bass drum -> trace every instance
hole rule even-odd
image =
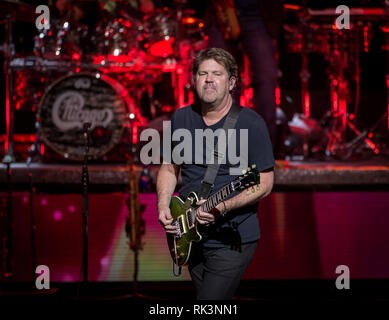
[[[112,149],[120,140],[123,132],[127,114],[135,111],[128,109],[133,105],[126,89],[113,79],[99,74],[78,73],[61,78],[48,88],[41,101],[38,112],[41,133],[44,143],[64,158],[78,161],[84,159],[85,147],[85,140],[83,134],[83,127],[84,123],[90,122],[89,156],[93,159],[98,159]]]

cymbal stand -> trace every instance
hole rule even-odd
[[[308,30],[309,27],[306,15],[303,15],[300,20],[301,26],[302,26],[301,30],[302,34],[301,43],[301,70],[299,74],[300,79],[301,83],[301,93],[302,111],[304,115],[308,118],[310,117],[310,103],[309,84],[310,74],[308,64],[308,51],[306,38],[304,35]]]
[[[387,113],[386,111],[387,117],[387,126],[386,124],[388,136],[389,136],[389,22],[382,27],[381,28],[385,35],[385,43],[384,50],[386,51],[387,57],[387,68],[386,79],[387,97]],[[388,9],[389,11],[389,7],[388,5]]]

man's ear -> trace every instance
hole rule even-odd
[[[229,89],[230,91],[233,90],[236,84],[236,78],[232,76],[231,78],[230,76],[229,83]]]

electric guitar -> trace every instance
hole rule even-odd
[[[198,230],[198,223],[196,220],[196,212],[199,207],[196,203],[200,200],[195,192],[191,192],[185,201],[176,196],[172,197],[170,203],[170,209],[173,220],[172,225],[178,226],[178,233],[175,235],[167,234],[167,239],[170,252],[173,261],[176,265],[181,266],[187,263],[189,259],[191,250],[192,242],[195,241],[197,242],[202,240],[202,237]],[[242,175],[241,175],[225,186],[206,200],[201,206],[204,211],[209,212],[215,207],[229,196],[233,192],[237,190],[241,191],[250,187],[253,193],[255,184],[259,190],[260,175],[258,170],[254,165],[250,168],[243,170]],[[251,190],[247,190],[247,194],[249,194]]]

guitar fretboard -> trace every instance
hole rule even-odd
[[[233,183],[231,183],[227,185],[210,197],[201,206],[203,210],[203,211],[208,212],[218,205],[220,202],[227,198],[227,196],[231,194],[234,190],[233,189]],[[192,210],[187,213],[188,223],[189,227],[192,227],[195,221],[196,210]]]
[[[233,192],[231,183],[227,185],[223,187],[223,188],[207,199],[207,201],[202,204],[202,208],[204,212],[209,212],[221,202],[225,199]]]

